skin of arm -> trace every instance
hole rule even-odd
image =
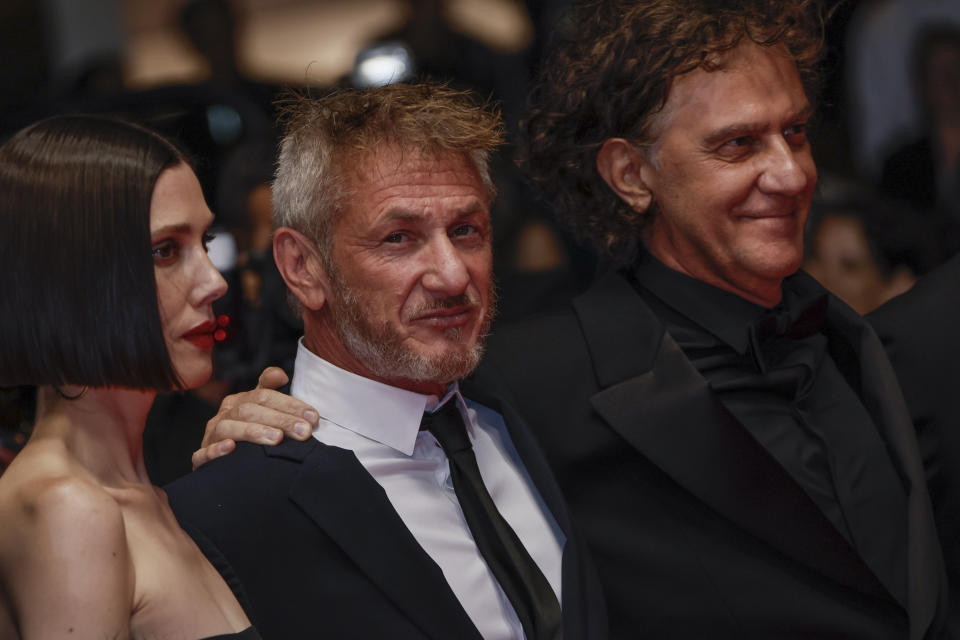
[[[4,533],[0,537],[0,568],[9,605],[23,639],[129,638],[131,614],[134,604],[134,573],[129,554],[121,509],[113,498],[98,486],[76,477],[38,479],[20,486],[1,508]]]

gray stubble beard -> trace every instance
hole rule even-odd
[[[434,382],[445,384],[464,378],[478,366],[484,352],[486,338],[495,313],[496,301],[496,292],[492,280],[488,297],[489,303],[476,343],[468,349],[459,349],[433,357],[423,356],[406,347],[387,322],[378,325],[368,322],[364,313],[363,301],[358,298],[335,270],[330,270],[331,282],[335,299],[331,307],[332,319],[339,338],[348,351],[373,374],[382,378]],[[466,304],[481,304],[464,293],[455,297],[437,301],[431,308],[444,308]],[[462,334],[461,328],[456,327],[447,330],[444,335],[453,342],[459,342]]]

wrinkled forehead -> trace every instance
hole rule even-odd
[[[418,220],[420,224],[444,225],[463,215],[478,214],[485,222],[489,220],[489,199],[487,190],[473,160],[467,154],[447,151],[438,152],[388,147],[376,153],[361,154],[345,164],[347,196],[336,226],[341,232],[351,229],[355,232],[381,226],[388,218],[397,219]]]
[[[389,144],[377,150],[350,150],[341,158],[340,165],[346,171],[342,175],[352,196],[391,186],[409,185],[412,189],[419,185],[428,186],[441,185],[448,181],[476,186],[480,198],[489,204],[490,194],[477,157],[470,153],[440,149],[426,149],[413,146],[403,146]]]

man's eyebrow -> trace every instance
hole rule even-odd
[[[791,115],[786,119],[790,122],[795,122],[801,120],[809,119],[813,114],[814,108],[810,103],[806,103],[804,106],[797,110],[794,114]]]
[[[762,122],[741,122],[731,124],[723,127],[712,132],[704,139],[704,145],[710,147],[730,139],[750,134],[765,128],[766,124]],[[809,118],[813,112],[813,107],[808,103],[795,112],[789,115],[785,120],[792,123]]]
[[[382,219],[384,221],[418,222],[423,220],[429,216],[421,212],[412,211],[405,209],[393,209],[388,211]],[[455,211],[455,216],[458,217],[468,215],[485,210],[485,207],[482,201],[478,200],[460,209]]]
[[[383,217],[382,221],[392,221],[417,222],[424,219],[426,215],[421,213],[413,212],[403,209],[394,209],[387,212],[387,214]]]
[[[473,202],[467,206],[457,211],[458,216],[470,215],[475,213],[484,211],[486,208],[482,201],[478,200]]]

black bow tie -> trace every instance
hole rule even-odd
[[[775,307],[767,310],[751,325],[751,329],[760,341],[775,337],[787,337],[795,339],[805,338],[817,332],[823,325],[827,311],[828,297],[827,293],[821,293],[805,301],[794,301],[790,303],[783,302]]]
[[[748,337],[753,357],[758,369],[765,374],[771,366],[782,360],[795,349],[787,344],[777,346],[777,339],[783,337],[799,341],[816,333],[823,327],[829,299],[827,294],[822,292],[806,299],[785,299],[777,306],[767,310],[748,327]]]

